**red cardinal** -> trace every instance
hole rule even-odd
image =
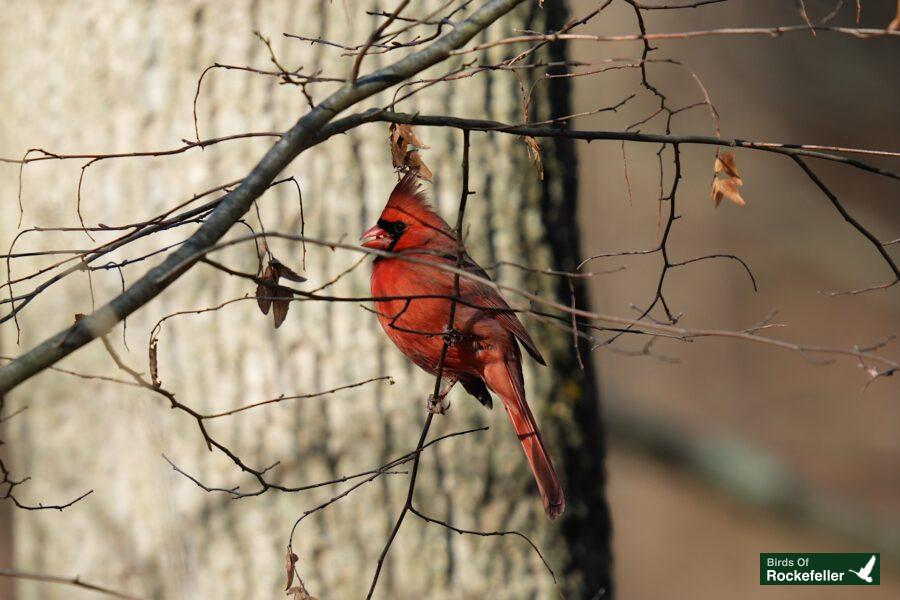
[[[429,409],[433,410],[436,401],[443,410],[443,399],[457,380],[473,396],[488,408],[493,405],[489,390],[499,396],[518,436],[536,481],[547,514],[552,520],[564,511],[564,494],[532,413],[526,401],[519,343],[541,366],[546,363],[527,332],[510,307],[493,287],[460,276],[460,300],[456,305],[453,328],[456,333],[446,355],[442,376],[444,384],[438,399],[429,398]],[[444,343],[454,285],[454,274],[437,267],[393,257],[376,257],[370,282],[373,297],[402,297],[433,296],[426,298],[384,300],[375,302],[378,319],[387,335],[404,354],[425,371],[435,375]],[[454,232],[443,219],[431,209],[413,176],[407,175],[395,187],[377,223],[363,234],[364,247],[390,251],[422,261],[456,267],[458,245]],[[488,280],[488,274],[464,253],[462,268]]]

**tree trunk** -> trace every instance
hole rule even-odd
[[[274,492],[239,500],[203,490],[167,465],[161,454],[207,485],[251,491],[255,484],[220,453],[209,453],[192,419],[143,389],[46,372],[10,395],[11,408],[30,407],[8,424],[7,441],[17,476],[34,477],[20,493],[33,502],[57,503],[92,488],[95,493],[64,511],[14,512],[15,567],[57,574],[79,574],[83,579],[154,598],[275,597],[284,586],[283,554],[295,518],[349,486],[350,482],[292,494]],[[352,62],[337,48],[282,38],[284,31],[356,45],[380,22],[354,2],[43,2],[9,5],[0,17],[0,82],[6,116],[0,123],[0,156],[14,156],[33,146],[55,151],[127,151],[173,147],[195,134],[190,109],[200,71],[214,62],[271,69],[268,52],[251,31],[270,37],[281,65],[345,77]],[[199,412],[219,412],[264,399],[315,392],[387,374],[394,378],[321,397],[287,401],[211,421],[211,432],[254,467],[280,462],[267,476],[287,485],[318,482],[372,468],[415,448],[433,378],[419,372],[386,341],[372,314],[353,303],[295,302],[278,331],[249,298],[206,313],[175,316],[161,325],[158,374],[164,386]],[[488,412],[458,389],[451,394],[452,411],[436,419],[431,437],[486,424],[491,430],[444,441],[423,454],[415,505],[462,528],[520,530],[533,537],[559,575],[568,597],[591,597],[609,585],[609,520],[604,498],[603,437],[591,360],[580,370],[569,333],[526,319],[549,361],[548,369],[527,364],[528,393],[569,495],[562,522],[547,523],[519,445],[502,410]],[[578,258],[574,149],[569,142],[544,143],[545,180],[539,180],[522,141],[507,135],[473,134],[467,247],[483,266],[505,261],[571,270]],[[521,538],[464,537],[409,516],[392,547],[376,597],[550,597],[557,592],[539,558]],[[114,225],[148,218],[196,193],[243,176],[271,141],[242,140],[170,157],[102,161],[85,170],[80,206],[85,223]],[[302,522],[293,540],[300,573],[311,592],[323,599],[364,597],[380,552],[405,497],[408,475],[382,476]],[[368,125],[303,154],[285,173],[300,182],[306,235],[353,241],[376,217],[394,183],[385,125]],[[200,137],[286,129],[307,108],[300,90],[261,75],[216,69],[205,75],[197,106]],[[252,293],[254,286],[199,265],[110,338],[130,366],[147,372],[147,343],[153,323],[172,312],[209,307]],[[398,106],[403,111],[521,121],[520,85],[510,73],[490,72],[433,88]],[[23,177],[24,227],[77,225],[75,190],[81,163],[49,161],[26,166]],[[7,355],[27,349],[93,306],[85,273],[44,294],[21,314],[21,344],[11,323],[0,330]],[[451,129],[422,129],[423,158],[435,175],[429,194],[448,222],[454,220],[460,189],[461,134]],[[305,255],[298,244],[269,240],[274,256],[309,278],[303,289],[318,288],[358,262],[359,255],[309,246]],[[254,230],[300,233],[298,190],[287,183],[268,191],[245,220]],[[531,2],[493,28],[487,37],[558,26],[565,14],[553,1],[541,11]],[[506,267],[488,270],[504,282],[570,301],[569,281]],[[537,86],[533,111],[543,117],[568,113],[568,82],[554,79]],[[15,249],[84,248],[95,244],[82,233],[26,233]],[[4,199],[1,239],[14,239],[18,167],[3,164],[0,186]],[[59,366],[122,378],[100,344],[93,344]],[[365,296],[368,291],[368,261],[327,289],[337,296]],[[256,249],[245,243],[216,254],[217,259],[243,271],[255,271]],[[122,288],[118,269],[93,272],[90,283],[98,304]],[[129,258],[184,239],[186,227],[131,246],[112,260]],[[18,598],[70,597],[72,590],[25,581],[17,585]],[[159,258],[152,257],[121,270],[127,284]],[[14,277],[47,261],[12,261]],[[395,58],[376,54],[365,58],[364,72]],[[318,83],[308,89],[318,101],[333,88]],[[488,56],[495,62],[508,50],[495,47]],[[586,306],[583,290],[576,286],[576,302]],[[559,60],[558,49],[541,56]],[[422,2],[409,11],[426,14]]]

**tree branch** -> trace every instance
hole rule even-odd
[[[891,171],[854,159],[822,151],[831,149],[836,152],[865,153],[871,152],[853,148],[826,147],[774,142],[761,142],[739,139],[731,139],[712,136],[677,134],[660,134],[624,131],[586,130],[565,129],[554,127],[538,127],[525,124],[509,124],[496,121],[393,112],[385,110],[373,109],[341,120],[355,119],[361,122],[383,122],[421,126],[450,127],[472,131],[497,132],[541,138],[563,138],[589,141],[598,140],[611,140],[649,143],[706,145],[743,148],[794,156],[809,157],[841,163],[859,169],[894,179],[900,180],[900,172]],[[900,152],[886,151],[873,151],[879,155],[900,158]]]
[[[119,322],[154,298],[193,266],[202,251],[212,246],[241,218],[275,178],[292,160],[319,140],[325,127],[336,115],[357,103],[406,79],[448,58],[453,50],[460,48],[495,21],[519,4],[523,0],[489,0],[451,31],[428,46],[351,84],[346,84],[305,115],[272,146],[236,189],[226,195],[200,228],[181,246],[122,293],[108,303],[68,328],[48,339],[0,369],[0,396],[29,378],[107,332]]]
[[[80,580],[79,576],[71,577],[58,576],[41,573],[16,570],[4,568],[0,570],[0,577],[4,577],[52,583],[63,584],[76,587],[85,590],[93,591],[107,596],[124,600],[139,600],[139,597],[124,593]]]

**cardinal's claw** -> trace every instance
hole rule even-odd
[[[450,403],[445,400],[445,396],[440,396],[436,398],[433,394],[430,393],[426,401],[426,409],[428,413],[444,415],[450,408]]]

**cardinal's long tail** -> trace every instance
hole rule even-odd
[[[515,431],[519,439],[536,481],[545,511],[550,519],[554,519],[563,512],[565,504],[563,491],[549,455],[543,443],[537,424],[525,398],[524,384],[520,362],[515,358],[510,358],[503,362],[496,362],[486,367],[484,374],[486,383],[501,399]]]

